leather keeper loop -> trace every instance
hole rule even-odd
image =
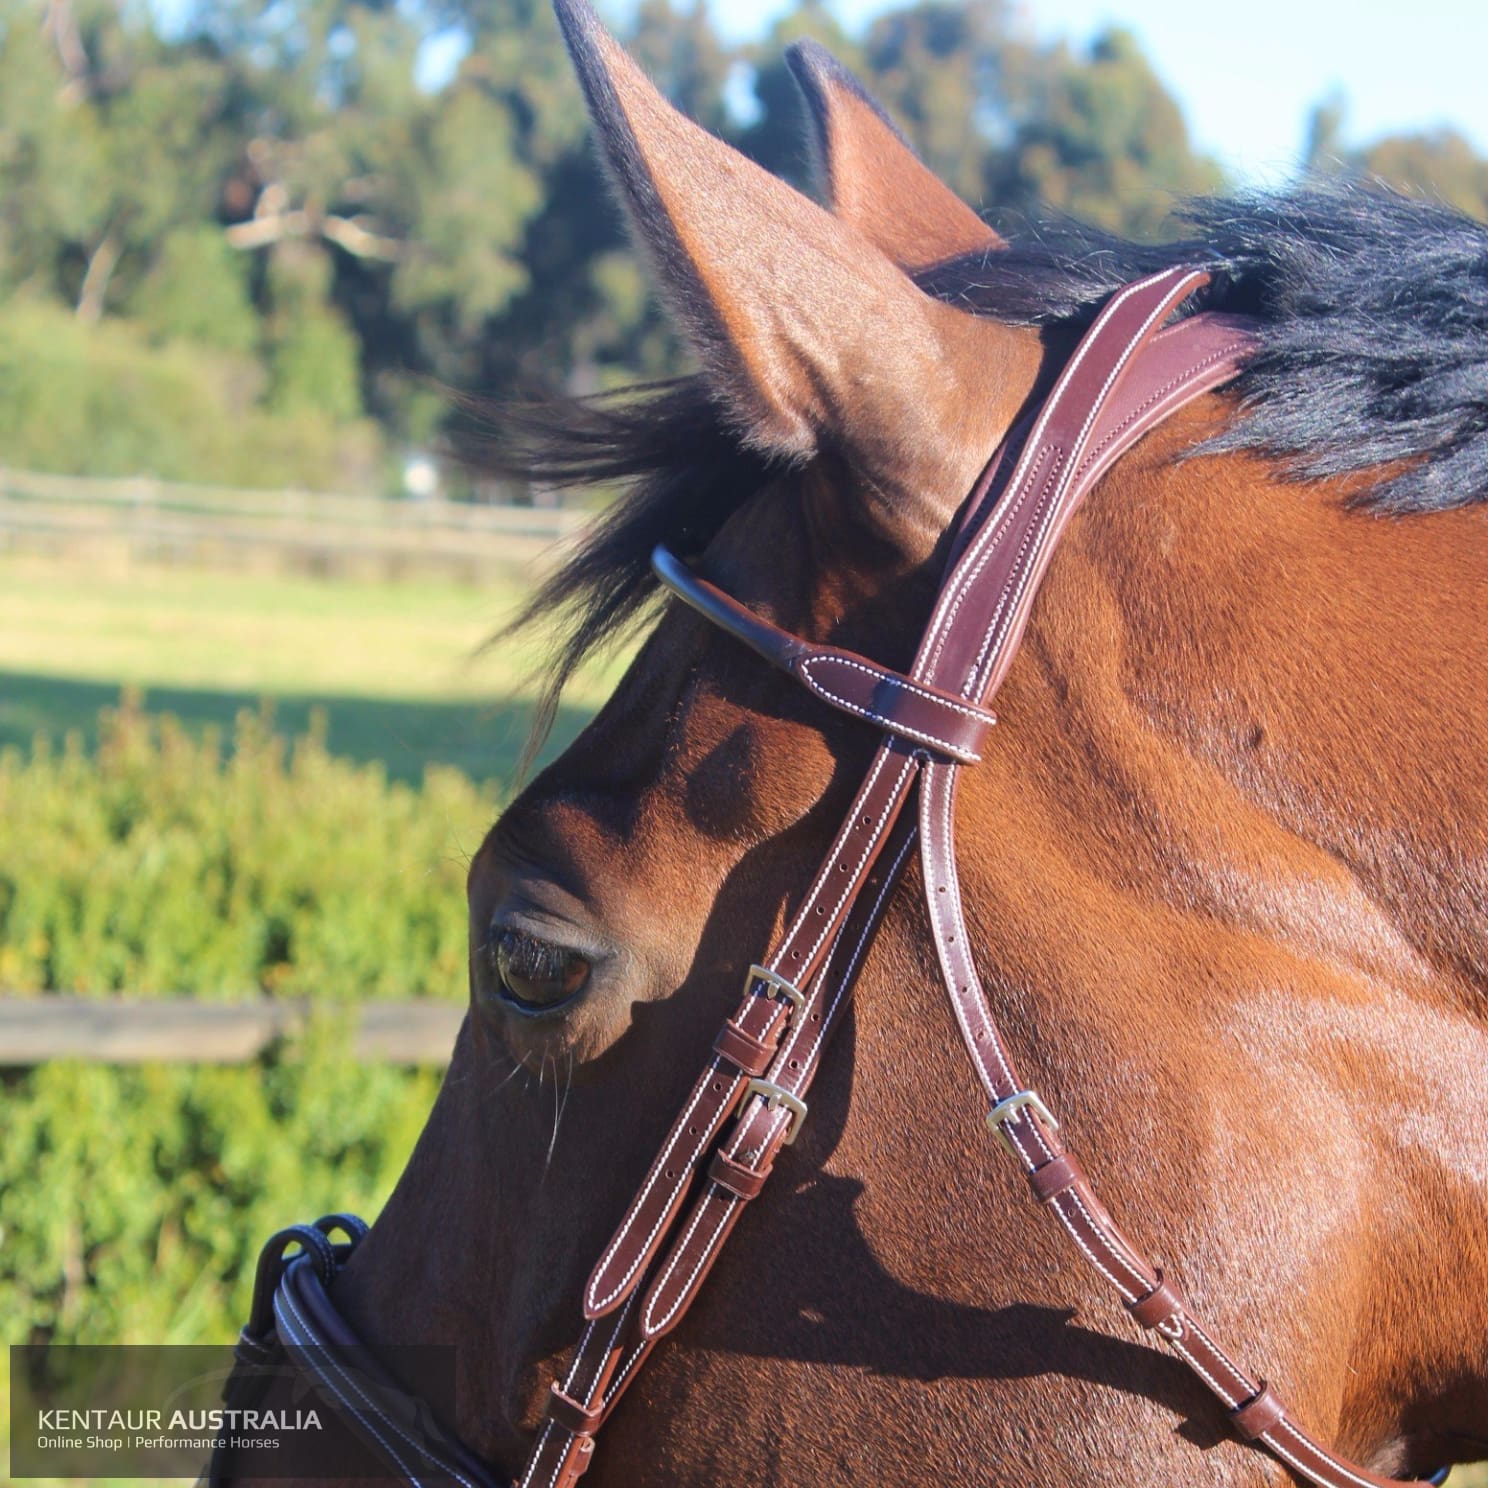
[[[1231,1423],[1236,1432],[1248,1441],[1256,1440],[1271,1430],[1285,1418],[1286,1407],[1263,1379],[1259,1391],[1247,1401],[1230,1411]]]
[[[720,1148],[714,1154],[708,1169],[710,1179],[742,1200],[754,1199],[762,1189],[772,1169],[755,1170],[735,1161]]]
[[[1159,1329],[1184,1310],[1185,1301],[1174,1285],[1165,1280],[1163,1273],[1159,1269],[1157,1285],[1149,1293],[1133,1302],[1124,1303],[1131,1316],[1143,1327],[1149,1329]]]
[[[732,1020],[727,1020],[718,1032],[713,1045],[714,1051],[752,1078],[758,1078],[766,1073],[774,1057],[774,1047],[749,1034]]]
[[[1064,1153],[1027,1174],[1030,1187],[1035,1197],[1042,1203],[1047,1204],[1078,1185],[1086,1186],[1084,1174],[1073,1157]]]
[[[581,1478],[592,1463],[595,1443],[593,1436],[581,1436],[574,1440],[565,1454],[559,1471],[552,1488],[569,1488]]]
[[[592,1436],[602,1422],[604,1412],[602,1406],[591,1409],[586,1407],[563,1392],[556,1382],[550,1387],[550,1393],[545,1409],[545,1415],[556,1424],[576,1436]]]

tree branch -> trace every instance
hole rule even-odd
[[[393,261],[401,255],[404,246],[400,241],[378,234],[364,225],[366,219],[313,215],[301,208],[254,215],[253,219],[228,226],[225,231],[227,243],[238,249],[251,250],[290,238],[322,237],[355,256]]]
[[[321,230],[324,237],[356,256],[393,261],[401,255],[404,246],[400,241],[378,234],[362,225],[364,219],[352,219],[336,216],[327,216],[322,221]]]
[[[42,33],[51,37],[68,80],[61,91],[64,97],[71,101],[86,95],[89,90],[90,65],[69,0],[48,0],[42,23]]]
[[[76,318],[87,324],[95,324],[101,319],[109,283],[122,251],[122,244],[109,229],[90,258],[75,308]]]

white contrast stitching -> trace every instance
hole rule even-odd
[[[950,815],[955,777],[952,773],[931,764],[922,783],[921,810],[921,837],[927,853],[935,853],[927,866],[933,871],[926,874],[926,891],[936,947],[963,1039],[978,1069],[988,1095],[997,1096],[999,1087],[987,1066],[981,1045],[984,1041],[991,1049],[1006,1087],[1017,1085],[995,1026],[990,1018],[969,948],[969,937],[962,914]],[[950,901],[959,954],[948,940],[942,898]],[[932,813],[939,797],[942,835],[937,840]],[[988,1037],[980,1041],[970,1020],[973,1013]],[[945,879],[946,896],[938,895],[940,883],[929,880]],[[963,981],[968,992],[960,992]]]
[[[723,1072],[719,1059],[715,1059],[695,1088],[692,1099],[674,1125],[668,1141],[654,1162],[642,1191],[629,1210],[595,1272],[586,1294],[591,1311],[602,1311],[624,1292],[649,1252],[672,1207],[670,1199],[660,1211],[642,1246],[616,1286],[602,1297],[596,1295],[596,1284],[634,1227],[634,1220],[664,1169],[687,1120],[715,1075]],[[791,930],[781,943],[783,949],[798,934],[805,917],[858,819],[856,808],[847,816]],[[871,834],[826,924],[807,954],[808,962],[815,956],[847,896],[855,889],[862,867],[882,833],[882,816],[877,829]],[[880,748],[872,770],[856,800],[867,796],[892,751]],[[890,798],[898,796],[906,776],[915,766],[914,756],[905,756],[898,778],[894,782]],[[685,1166],[690,1168],[711,1138],[712,1132],[702,1133]],[[769,963],[770,969],[779,972],[779,953]]]
[[[595,1379],[583,1393],[585,1408],[592,1408],[591,1393],[598,1382],[604,1359],[617,1340],[634,1304],[635,1299],[633,1293],[617,1314],[607,1342],[594,1363]],[[563,1391],[571,1397],[584,1360],[585,1351],[598,1329],[597,1321],[590,1321],[581,1337],[563,1384]],[[544,1423],[543,1431],[519,1488],[527,1488],[553,1428],[553,1422],[549,1420]],[[560,1447],[560,1454],[547,1488],[553,1488],[574,1441],[579,1439],[580,1433],[569,1432],[570,1442]]]
[[[848,965],[838,982],[836,990],[818,1025],[812,1045],[804,1057],[802,1075],[814,1066],[823,1047],[826,1032],[878,924],[881,907],[894,886],[904,860],[915,844],[919,833],[910,831],[892,864],[878,893]],[[793,1031],[790,1040],[781,1055],[787,1058],[795,1052],[795,1046],[808,1025],[804,1019]],[[820,975],[825,979],[830,963],[830,959]],[[799,1090],[801,1081],[799,1076],[793,1090]]]
[[[1219,1365],[1231,1379],[1229,1394],[1234,1396],[1236,1404],[1255,1393],[1256,1386],[1239,1366],[1234,1363],[1195,1317],[1186,1313],[1189,1334],[1202,1340],[1204,1344],[1215,1356]]]
[[[825,700],[856,715],[869,719],[883,727],[935,745],[967,763],[979,763],[981,757],[968,749],[867,709],[832,691],[809,670],[814,665],[842,666],[853,669],[921,698],[933,705],[961,714],[970,720],[992,726],[996,721],[987,711],[937,694],[911,681],[880,669],[845,657],[828,656],[812,658],[802,664],[800,671],[811,690]]]
[[[530,1488],[533,1473],[541,1460],[543,1453],[554,1429],[552,1421],[546,1420],[520,1484],[518,1488]],[[562,1456],[559,1461],[561,1467]]]
[[[1379,1480],[1368,1480],[1353,1472],[1337,1458],[1309,1440],[1301,1430],[1289,1421],[1283,1420],[1272,1430],[1279,1431],[1283,1426],[1311,1449],[1314,1453],[1328,1462],[1332,1470],[1337,1472],[1362,1488],[1379,1488]],[[1268,1433],[1262,1437],[1267,1446],[1304,1477],[1315,1483],[1324,1481],[1317,1470],[1308,1468]]]
[[[670,1208],[670,1202],[664,1207],[632,1263],[614,1289],[601,1298],[596,1298],[594,1291],[595,1285],[630,1232],[633,1222],[632,1216],[637,1214],[664,1169],[665,1163],[681,1135],[684,1125],[716,1075],[726,1074],[719,1059],[715,1057],[697,1083],[692,1099],[674,1124],[668,1141],[657,1158],[638,1198],[629,1210],[596,1271],[587,1293],[591,1310],[601,1311],[611,1305],[631,1281],[660,1229]],[[711,1132],[701,1138],[687,1164],[695,1160],[710,1137]]]
[[[1074,1221],[1064,1210],[1062,1200],[1073,1195],[1068,1190],[1056,1198],[1051,1205],[1066,1231],[1091,1263],[1126,1300],[1135,1301],[1138,1293],[1134,1293],[1104,1264],[1099,1256],[1083,1237]],[[1083,1210],[1076,1197],[1074,1203]]]
[[[731,1202],[725,1200],[712,1234],[705,1244],[693,1271],[659,1324],[655,1320],[652,1308],[648,1307],[643,1323],[648,1332],[660,1331],[668,1325],[685,1299],[689,1296],[693,1284],[712,1253],[712,1249],[731,1211]],[[693,1233],[706,1214],[707,1198],[698,1208],[687,1235],[677,1249],[665,1275],[657,1285],[656,1300],[659,1302],[664,1285],[684,1253]]]
[[[1090,450],[1077,471],[1077,477],[1082,476],[1093,467],[1100,457],[1124,432],[1141,418],[1148,410],[1162,402],[1176,390],[1185,389],[1202,380],[1202,374],[1210,367],[1228,358],[1234,352],[1247,346],[1246,340],[1238,339],[1228,343],[1198,362],[1190,365],[1151,394],[1108,431]]]
[[[418,1485],[420,1480],[414,1476],[395,1449],[336,1384],[336,1382],[317,1369],[316,1373],[325,1385],[333,1391],[347,1409],[360,1418],[388,1455],[404,1472],[411,1483]],[[275,1293],[274,1309],[279,1325],[291,1342],[305,1349],[321,1348],[307,1324],[302,1324],[305,1330],[303,1336],[295,1337],[296,1322],[290,1299],[284,1293]],[[281,1295],[285,1306],[292,1308],[288,1318],[281,1310]]]
[[[1136,336],[1129,338],[1120,356],[1109,371],[1096,400],[1090,405],[1080,431],[1069,452],[1075,455],[1081,450],[1113,384],[1147,336],[1154,322],[1169,312],[1177,296],[1190,282],[1202,277],[1199,273],[1184,274],[1148,314]],[[1066,478],[1059,483],[1062,488],[1051,503],[1039,525],[1038,538],[1033,550],[1035,556],[1043,546],[1045,535],[1062,503],[1063,493],[1078,475],[1078,471],[1066,466]],[[1006,607],[1009,618],[1016,614],[1035,564],[1021,569],[1022,549],[1014,571],[1019,573],[1012,603]],[[971,689],[994,642],[1001,638],[995,621],[985,640],[967,680],[967,691]],[[1004,608],[1000,600],[999,619]]]
[[[847,883],[806,956],[808,963],[814,958],[830,930],[849,894],[854,892],[863,868],[876,844],[885,831],[884,823],[889,813],[883,812],[855,864],[847,877]],[[905,757],[900,772],[891,789],[890,800],[897,799],[906,776],[916,767],[915,756],[909,755]],[[844,823],[844,830],[839,839],[845,837],[856,821],[856,804],[868,793],[866,787],[855,800],[854,807]],[[825,867],[827,872],[838,859],[836,846],[828,857]],[[802,907],[803,914],[815,896],[814,891]],[[889,752],[885,750],[880,753],[886,759]],[[779,970],[772,962],[771,970]]]
[[[982,534],[983,539],[990,539],[988,546],[979,552],[974,564],[956,590],[954,601],[946,618],[944,631],[936,641],[929,670],[938,665],[941,652],[954,629],[955,619],[963,603],[973,590],[982,570],[1010,531],[1018,513],[1034,491],[1033,474],[1041,468],[1044,458],[1057,453],[1052,446],[1045,446],[1038,450],[1036,458],[1019,486],[1009,488],[1018,492],[1011,507]],[[1048,489],[1046,476],[1044,489]]]
[[[968,693],[975,688],[982,663],[995,646],[999,648],[1017,615],[1029,579],[1035,568],[1049,529],[1062,507],[1063,498],[1070,486],[1067,452],[1060,450],[1040,492],[1039,502],[1043,504],[1043,512],[1036,526],[1024,531],[1012,568],[1013,585],[1002,588],[997,606],[976,659],[963,684]]]
[[[852,668],[900,689],[917,695],[933,705],[963,714],[970,720],[991,723],[992,719],[986,711],[966,702],[957,700],[946,694],[937,693],[911,679],[845,656],[826,655],[813,657],[802,663],[801,671],[806,672],[812,665],[837,665]],[[813,682],[819,687],[823,685],[813,677]]]
[[[1128,1301],[1135,1302],[1150,1289],[1150,1283],[1129,1261],[1116,1244],[1105,1234],[1102,1226],[1098,1225],[1075,1190],[1066,1190],[1068,1196],[1092,1230],[1101,1235],[1108,1246],[1112,1258],[1134,1285],[1130,1291],[1124,1285],[1120,1288]]]
[[[844,710],[871,721],[889,731],[936,747],[960,761],[967,763],[981,763],[981,756],[937,736],[923,732],[900,721],[891,720],[832,692],[814,678],[810,682],[810,689],[817,695]]]
[[[1202,1365],[1182,1340],[1170,1340],[1170,1345],[1208,1385],[1213,1392],[1224,1404],[1227,1409],[1233,1409],[1239,1402],[1232,1398],[1232,1392],[1220,1384]]]
[[[772,971],[780,971],[778,961],[786,946],[797,937],[809,910],[825,882],[857,820],[857,808],[871,793],[874,784],[892,752],[887,745],[881,745],[876,754],[872,768],[854,799],[853,807],[834,838],[832,845],[811,885],[792,925],[780,944],[780,952],[767,964]]]
[[[1127,298],[1140,289],[1151,286],[1151,280],[1132,284],[1115,295],[1102,312],[1060,377],[1024,447],[1024,453],[1005,490],[1016,491],[1028,481],[1037,463],[1049,451],[1040,445],[1051,418],[1067,395],[1078,368]],[[1010,513],[995,523],[984,527],[959,565],[965,574],[962,581],[949,587],[941,594],[926,634],[937,633],[926,668],[915,667],[916,676],[934,671],[960,605],[993,550],[1001,542],[1011,516],[1026,497],[1025,489]],[[984,552],[983,547],[990,542],[991,546]]]
[[[815,1065],[828,1027],[877,925],[879,913],[917,836],[911,831],[900,848],[875,899],[857,943],[817,1029],[811,1050],[804,1055],[794,1083],[780,1082],[796,1093],[807,1081]],[[718,1233],[736,1198],[716,1199],[710,1187],[701,1202],[685,1237],[675,1250],[664,1273],[653,1290],[658,1302],[708,1204],[716,1202],[726,1206],[694,1272],[659,1326],[667,1326],[677,1310],[690,1295],[699,1270],[717,1242]],[[741,1150],[758,1111],[769,1108],[760,1105],[739,1122],[727,1151],[732,1158]],[[784,1119],[790,1120],[790,1112],[774,1112],[761,1139],[762,1151],[768,1149]],[[792,1032],[776,1061],[777,1065],[796,1051],[796,1046],[809,1023],[792,1024]],[[835,947],[819,974],[819,985],[825,985]],[[646,1328],[654,1329],[654,1309],[648,1309]]]
[[[1036,461],[1047,452],[1039,446],[1051,417],[1067,393],[1075,373],[1104,328],[1114,316],[1127,298],[1142,286],[1138,283],[1127,287],[1112,298],[1094,324],[1060,377],[1024,447],[1024,453],[1005,490],[1015,491],[1030,475]],[[1004,521],[983,528],[962,560],[963,571],[969,560],[975,562],[975,567],[962,582],[943,592],[932,615],[927,634],[939,630],[926,672],[933,672],[956,611],[985,560],[977,557],[995,530],[1000,534],[1005,526]]]
[[[647,1341],[642,1341],[633,1352],[611,1385],[610,1390],[603,1396],[602,1405],[607,1409],[618,1395],[624,1383],[636,1364],[647,1353]]]
[[[288,1288],[282,1288],[275,1295],[276,1313],[281,1299],[291,1315],[291,1320],[302,1332],[301,1346],[326,1354],[325,1362],[383,1423],[412,1448],[417,1455],[425,1458],[442,1468],[466,1488],[475,1488],[474,1484],[440,1454],[414,1440],[361,1389],[354,1376],[337,1363],[328,1350],[316,1337],[314,1330],[302,1314]],[[317,1367],[315,1373],[332,1387],[351,1411],[365,1421],[365,1414]],[[391,1456],[402,1466],[408,1479],[416,1484],[420,1481],[369,1422],[368,1426]]]

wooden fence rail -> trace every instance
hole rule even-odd
[[[83,479],[0,469],[0,552],[120,561],[291,571],[324,576],[394,579],[417,574],[476,586],[509,577],[512,569],[542,562],[583,527],[590,513],[570,508],[387,499],[295,491],[253,491],[180,485],[150,480]]]
[[[333,1017],[344,1013],[352,1023],[349,1043],[357,1060],[439,1065],[447,1062],[466,1009],[461,1002],[370,1002],[353,1007],[285,1001],[215,1003],[184,999],[101,999],[47,994],[43,995],[0,997],[0,1067],[25,1067],[57,1059],[116,1064],[159,1062],[240,1063],[252,1062],[268,1045],[302,1031],[314,1013]]]
[[[590,515],[580,508],[504,503],[457,502],[444,499],[400,499],[288,489],[254,489],[187,484],[146,477],[117,478],[64,476],[0,467],[0,494],[43,507],[78,505],[103,508],[282,520],[359,528],[386,527],[524,536],[551,541],[572,534]]]

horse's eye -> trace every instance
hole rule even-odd
[[[548,943],[515,929],[502,930],[495,943],[494,958],[503,996],[520,1009],[528,1011],[546,1011],[576,996],[584,987],[590,975],[591,963],[582,955]]]

